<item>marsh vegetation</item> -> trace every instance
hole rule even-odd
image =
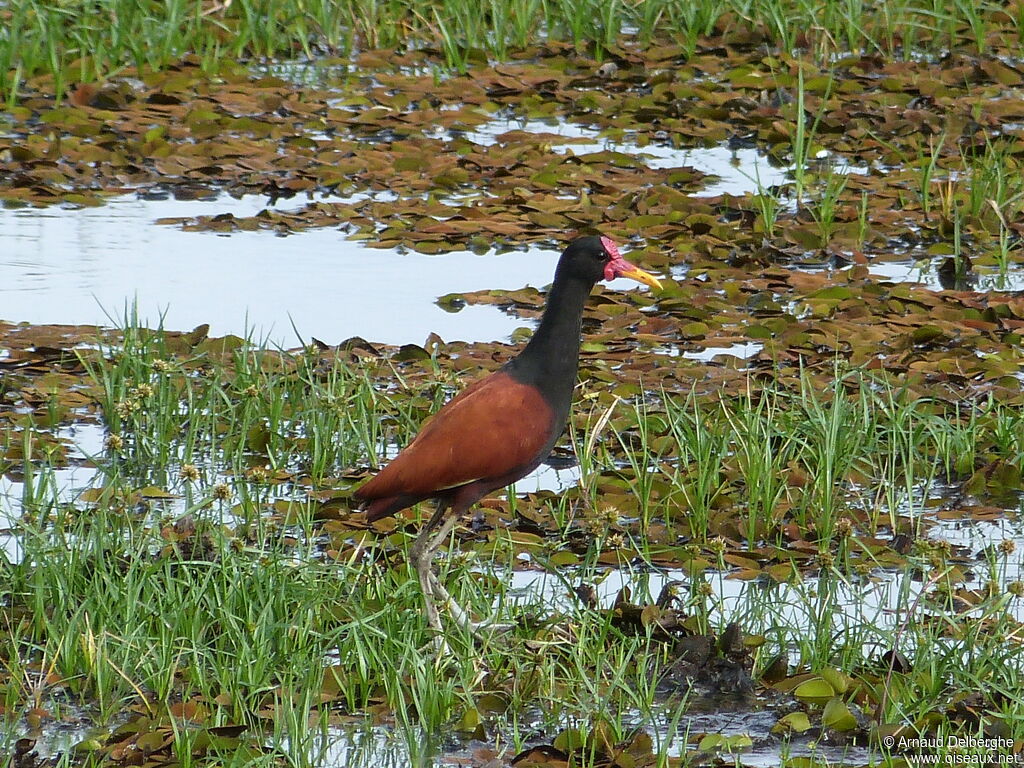
[[[8,104],[0,123],[0,231],[12,217],[103,205],[127,195],[208,200],[209,213],[160,219],[191,237],[275,238],[283,264],[301,257],[308,231],[330,227],[372,259],[390,249],[407,254],[411,280],[455,251],[557,250],[573,231],[598,229],[624,244],[631,259],[664,276],[662,293],[597,290],[587,309],[578,405],[548,469],[484,504],[456,530],[442,559],[445,585],[476,615],[512,620],[516,629],[481,643],[452,630],[447,654],[436,654],[404,554],[428,508],[369,527],[349,502],[350,493],[460,387],[504,361],[530,332],[544,294],[516,286],[436,296],[441,310],[506,312],[520,326],[509,340],[461,342],[418,329],[415,344],[342,336],[283,348],[256,338],[165,329],[128,311],[108,328],[0,323],[0,452],[5,528],[0,566],[0,747],[22,768],[39,765],[516,765],[899,764],[898,738],[937,737],[952,760],[973,749],[946,737],[1020,740],[1022,418],[1020,258],[1022,125],[1019,9],[1014,5],[887,3],[456,3],[8,4],[0,9],[0,87]],[[722,184],[709,175],[702,152],[732,156],[747,184]],[[267,203],[241,211],[227,196]],[[260,301],[302,302],[269,290]]]

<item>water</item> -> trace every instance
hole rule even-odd
[[[787,183],[790,168],[772,166],[765,155],[752,148],[731,149],[724,146],[689,148],[679,148],[664,144],[651,143],[641,147],[634,136],[618,139],[601,137],[599,131],[587,126],[564,122],[549,122],[541,120],[508,118],[495,120],[472,131],[457,132],[468,140],[481,145],[499,144],[503,135],[512,131],[519,131],[531,134],[554,134],[567,140],[562,142],[553,139],[548,146],[556,153],[581,155],[609,150],[637,156],[651,169],[690,167],[718,179],[708,181],[695,196],[708,197],[726,194],[740,196]]]
[[[282,238],[265,231],[193,232],[153,224],[157,219],[226,214],[247,218],[267,209],[282,212],[296,211],[312,200],[328,203],[364,199],[364,195],[348,198],[303,196],[271,202],[260,196],[232,197],[212,191],[204,200],[146,199],[133,195],[117,196],[98,208],[0,209],[0,239],[6,244],[0,259],[0,319],[37,324],[117,325],[133,302],[143,323],[182,331],[209,322],[211,335],[235,334],[291,348],[312,336],[332,344],[356,335],[382,344],[422,343],[431,332],[448,341],[505,341],[523,322],[490,306],[467,306],[457,313],[447,313],[433,303],[442,294],[548,285],[558,253],[546,248],[479,255],[464,251],[434,256],[367,248],[334,229],[312,229]],[[757,150],[720,147],[681,149],[662,144],[639,145],[635,137],[608,140],[588,126],[532,120],[497,119],[474,131],[451,133],[481,144],[495,144],[512,130],[555,135],[549,145],[553,152],[582,154],[609,149],[636,155],[652,168],[688,166],[714,176],[697,195],[743,194],[786,182],[788,169],[771,166]]]
[[[977,265],[961,280],[957,280],[950,284],[945,284],[938,274],[937,263],[929,259],[920,261],[907,260],[891,261],[872,261],[868,269],[872,275],[897,283],[907,282],[921,284],[932,290],[938,291],[945,290],[999,292],[1016,292],[1024,290],[1024,266],[1018,263],[1010,263],[1004,271],[995,266]]]
[[[707,347],[698,351],[686,351],[681,354],[683,358],[697,361],[708,362],[721,355],[734,357],[742,359],[749,359],[757,355],[763,348],[763,344],[756,342],[741,342],[725,346],[717,346]]]
[[[106,431],[100,424],[79,422],[72,425],[58,429],[55,436],[71,444],[68,453],[69,465],[54,469],[46,476],[35,476],[34,481],[37,486],[41,482],[50,483],[51,492],[46,499],[60,503],[73,503],[82,491],[92,485],[98,471],[88,463],[90,457],[102,455]],[[14,479],[8,474],[1,474],[0,479],[0,559],[6,558],[8,562],[20,562],[23,557],[20,523],[24,493],[24,482]]]
[[[226,235],[153,225],[157,218],[226,213],[249,217],[270,205],[261,197],[232,198],[222,194],[216,201],[143,200],[133,196],[116,197],[103,207],[69,210],[59,208],[0,210],[0,240],[5,244],[0,261],[0,319],[39,324],[120,324],[127,304],[136,302],[140,318],[149,324],[184,330],[209,322],[211,335],[247,334],[289,347],[299,344],[292,325],[306,341],[311,336],[332,344],[357,335],[381,343],[422,343],[432,331],[446,340],[485,341],[505,340],[524,322],[489,306],[471,306],[450,314],[433,303],[446,293],[549,285],[559,253],[548,249],[477,255],[467,251],[432,256],[369,248],[345,239],[336,229],[314,229],[284,238],[265,232],[237,232]],[[293,209],[306,200],[282,202]]]
[[[736,621],[751,634],[783,629],[799,637],[812,632],[820,619],[822,580],[808,577],[797,583],[781,583],[729,579],[721,572],[706,572],[702,578],[711,586],[722,624]],[[871,581],[828,584],[828,601],[837,611],[830,619],[836,631],[863,633],[866,626],[872,633],[894,629],[903,614],[907,593],[913,598],[920,590],[920,582],[904,585],[895,573],[884,573]],[[599,607],[610,608],[621,590],[628,586],[632,594],[631,601],[642,606],[653,603],[667,583],[689,584],[691,579],[686,571],[674,569],[619,568],[605,571],[595,585],[596,597]],[[569,594],[563,580],[545,571],[515,571],[505,576],[510,587],[506,601],[520,605],[543,605],[548,610],[572,611],[576,602],[575,596]],[[765,627],[757,624],[762,620],[766,622]]]

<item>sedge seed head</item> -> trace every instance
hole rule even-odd
[[[141,404],[138,400],[131,398],[127,398],[118,402],[115,406],[115,411],[120,418],[124,419],[128,419],[137,411],[141,408]]]
[[[606,505],[601,509],[598,518],[604,523],[605,527],[609,527],[618,526],[620,519],[620,512],[614,505]]]
[[[614,532],[607,535],[605,542],[606,547],[610,549],[615,550],[622,548],[625,543],[625,538],[622,533]]]

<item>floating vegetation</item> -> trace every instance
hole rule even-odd
[[[45,90],[28,94],[10,112],[12,121],[0,147],[0,196],[10,204],[100,205],[106,197],[127,191],[215,197],[217,190],[282,198],[314,193],[322,199],[244,216],[227,211],[166,222],[221,232],[267,229],[282,235],[312,227],[336,227],[373,247],[407,247],[425,253],[562,241],[570,230],[600,227],[610,235],[646,245],[650,263],[702,269],[868,265],[913,259],[933,262],[945,287],[970,288],[973,270],[1011,272],[1018,261],[1020,216],[1019,127],[1024,115],[1011,85],[1021,77],[1012,61],[959,51],[937,61],[846,55],[818,65],[782,54],[767,56],[753,44],[688,52],[679,45],[616,48],[614,70],[572,48],[551,43],[520,62],[475,67],[465,75],[439,79],[417,68],[432,62],[429,50],[387,57],[372,52],[361,55],[361,68],[339,80],[307,85],[226,63],[214,77],[188,58],[167,71],[114,77],[99,85],[84,86],[59,106]],[[689,152],[721,147],[746,155],[754,149],[764,161],[739,168],[750,182],[705,190],[715,180],[693,166]],[[517,120],[530,130],[489,131],[491,122]],[[532,130],[542,123],[555,125],[549,132]]]
[[[191,54],[156,72],[175,43],[94,84],[89,61],[70,82],[65,69],[0,61],[10,101],[0,140],[0,194],[8,208],[99,206],[121,194],[206,199],[210,212],[162,220],[186,231],[283,235],[323,227],[367,246],[431,254],[549,246],[594,228],[629,244],[637,261],[665,275],[661,293],[597,291],[586,309],[578,406],[550,464],[573,470],[557,490],[518,489],[484,501],[454,533],[443,558],[445,584],[476,615],[502,614],[515,629],[479,643],[455,630],[439,658],[404,557],[423,510],[370,525],[350,504],[351,491],[457,389],[510,357],[510,344],[450,342],[424,328],[422,344],[389,345],[354,336],[281,351],[239,337],[145,329],[133,318],[117,329],[0,323],[0,466],[4,472],[0,567],[0,745],[24,768],[46,765],[292,764],[691,765],[763,759],[793,764],[895,762],[927,752],[952,763],[978,752],[1016,760],[1024,735],[1017,710],[1021,680],[1022,339],[1024,300],[1013,291],[972,291],[1019,272],[1022,202],[1016,17],[1007,9],[930,11],[926,37],[917,5],[845,25],[854,54],[837,52],[824,31],[735,24],[728,12],[686,22],[691,39],[670,39],[618,40],[618,26],[647,3],[600,21],[601,47],[522,40],[513,61],[490,62],[457,30],[442,50],[364,51],[309,78]],[[455,316],[468,305],[494,306],[529,326],[544,302],[542,289],[516,288],[440,294],[438,304]],[[189,15],[193,31],[217,21],[235,53],[292,49],[284,38],[260,49],[227,4]],[[701,149],[746,159],[747,185],[731,184],[692,160]],[[23,34],[42,9],[25,4],[0,10]],[[893,279],[892,264],[935,272],[937,285]],[[222,203],[222,194],[266,196],[265,209]],[[438,25],[424,18],[396,33],[411,38]],[[558,587],[531,591],[527,582],[543,576]]]

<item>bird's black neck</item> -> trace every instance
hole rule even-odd
[[[554,411],[560,432],[568,413],[576,380],[581,339],[582,311],[594,284],[568,275],[561,278],[557,275],[549,293],[545,311],[536,332],[519,356],[509,363],[507,370],[517,380],[537,387]]]

